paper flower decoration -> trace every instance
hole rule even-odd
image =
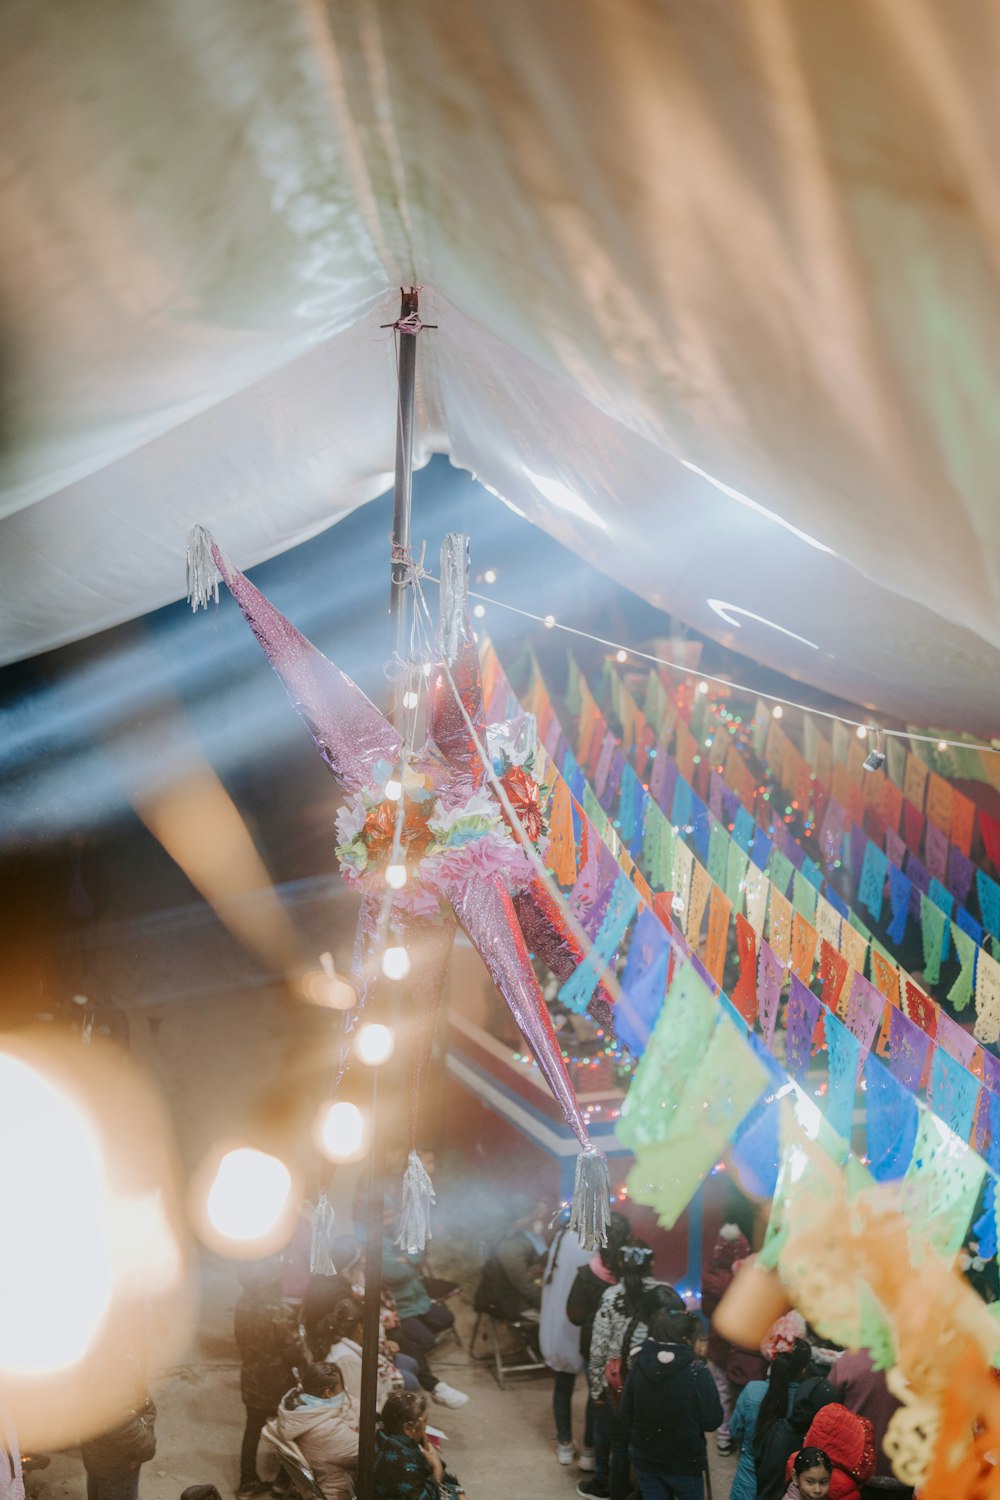
[[[411,953],[407,998],[429,1037],[457,924],[462,926],[477,948],[580,1144],[572,1220],[585,1246],[603,1243],[610,1209],[606,1163],[590,1142],[530,960],[528,945],[564,981],[584,957],[556,902],[534,868],[486,774],[483,749],[528,840],[539,850],[545,837],[544,793],[533,773],[534,720],[487,726],[479,661],[467,605],[468,541],[455,533],[444,540],[441,563],[440,659],[432,665],[428,691],[427,740],[401,773],[402,737],[357,686],[293,627],[223,555],[207,532],[195,527],[188,548],[189,595],[194,609],[218,595],[216,568],[233,595],[348,802],[338,816],[338,853],[343,877],[362,893],[352,972],[362,1006],[373,980],[373,961],[387,889],[384,872],[394,841],[398,805],[385,796],[390,777],[401,783],[404,802],[401,850],[409,872],[406,885],[391,894],[391,924]],[[407,1169],[407,1188],[419,1193],[419,1162]],[[426,1221],[425,1213],[407,1213],[413,1224]]]

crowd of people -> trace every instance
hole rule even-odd
[[[898,1403],[866,1352],[826,1348],[794,1311],[775,1323],[758,1349],[739,1347],[720,1337],[711,1315],[751,1251],[737,1225],[723,1225],[703,1273],[702,1298],[696,1305],[655,1274],[653,1253],[618,1212],[612,1215],[606,1244],[594,1253],[582,1250],[564,1211],[547,1233],[536,1201],[515,1196],[507,1203],[507,1229],[485,1250],[474,1306],[513,1326],[532,1355],[553,1372],[551,1403],[557,1464],[578,1467],[577,1495],[593,1500],[705,1500],[711,1435],[721,1455],[737,1454],[728,1500],[902,1500],[913,1494],[894,1477],[882,1440]],[[245,1419],[237,1500],[294,1492],[288,1470],[308,1466],[327,1500],[352,1500],[359,1453],[359,1418],[365,1345],[363,1254],[358,1240],[344,1235],[331,1246],[336,1273],[312,1275],[300,1249],[244,1266],[235,1319]],[[454,1500],[465,1493],[442,1461],[437,1431],[428,1424],[429,1402],[452,1410],[470,1399],[434,1373],[434,1349],[455,1321],[447,1300],[459,1287],[431,1277],[420,1257],[402,1252],[395,1242],[395,1207],[386,1199],[376,1375],[375,1500]],[[155,1449],[152,1402],[145,1408],[140,1394],[126,1421],[82,1445],[89,1500],[137,1500],[139,1471]],[[0,1423],[0,1457],[11,1471],[0,1473],[0,1496],[22,1500],[15,1434]],[[582,1428],[573,1436],[573,1396],[579,1377],[583,1384]]]

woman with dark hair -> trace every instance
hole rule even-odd
[[[740,1394],[730,1420],[730,1435],[734,1443],[741,1444],[740,1457],[728,1500],[757,1500],[757,1478],[755,1460],[755,1440],[758,1429],[766,1430],[776,1421],[789,1416],[799,1384],[809,1371],[811,1356],[810,1346],[804,1339],[796,1338],[791,1349],[777,1354],[770,1365],[767,1381],[750,1381]]]
[[[387,1400],[383,1412],[383,1426],[376,1434],[374,1477],[374,1500],[455,1500],[465,1494],[457,1479],[447,1471],[439,1455],[427,1437],[427,1399],[423,1392],[396,1392]]]
[[[785,1492],[788,1460],[804,1443],[807,1432],[817,1414],[835,1399],[835,1392],[823,1377],[809,1377],[801,1382],[795,1395],[789,1416],[763,1423],[759,1412],[753,1446],[757,1480],[757,1500],[781,1500]]]
[[[619,1213],[612,1213],[609,1222],[606,1244],[597,1251],[587,1263],[578,1269],[567,1300],[567,1316],[571,1324],[580,1328],[580,1350],[585,1364],[589,1364],[593,1325],[603,1295],[609,1286],[617,1286],[622,1272],[621,1252],[631,1235],[631,1228],[626,1218]],[[601,1409],[588,1393],[587,1422],[594,1432],[594,1456],[585,1463],[583,1455],[578,1467],[593,1469],[593,1477],[579,1481],[576,1492],[582,1496],[600,1500],[609,1494],[610,1464],[610,1434],[606,1423],[601,1423]]]
[[[360,1400],[362,1371],[362,1347],[364,1339],[362,1303],[354,1297],[342,1298],[319,1326],[316,1334],[321,1350],[324,1344],[323,1361],[337,1363],[342,1374],[345,1388],[355,1401]],[[378,1358],[378,1373],[376,1405],[379,1412],[396,1385],[391,1364],[381,1353]]]

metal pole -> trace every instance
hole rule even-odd
[[[384,1125],[379,1109],[379,1067],[372,1068],[370,1103],[371,1137],[366,1213],[367,1225],[357,1484],[357,1500],[373,1500],[376,1415],[381,1298],[386,1141]],[[391,573],[390,616],[393,628],[393,649],[399,662],[407,660],[410,605],[407,577],[407,561],[410,539],[413,417],[419,297],[419,288],[402,288],[400,320],[395,326],[398,343],[398,398]],[[406,681],[402,671],[397,678],[394,697],[397,723]],[[397,1018],[389,1016],[390,1025]]]

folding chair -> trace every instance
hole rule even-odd
[[[499,1330],[501,1325],[511,1328],[520,1340],[525,1354],[532,1354],[528,1344],[528,1333],[517,1322],[503,1319],[489,1309],[479,1309],[477,1313],[469,1348],[470,1358],[477,1361],[492,1360],[494,1374],[500,1390],[506,1390],[506,1375],[532,1372],[548,1368],[543,1360],[535,1359],[514,1363],[505,1362],[501,1345]],[[476,1352],[484,1322],[489,1346],[486,1353]],[[533,1328],[534,1338],[538,1337],[537,1323]]]

